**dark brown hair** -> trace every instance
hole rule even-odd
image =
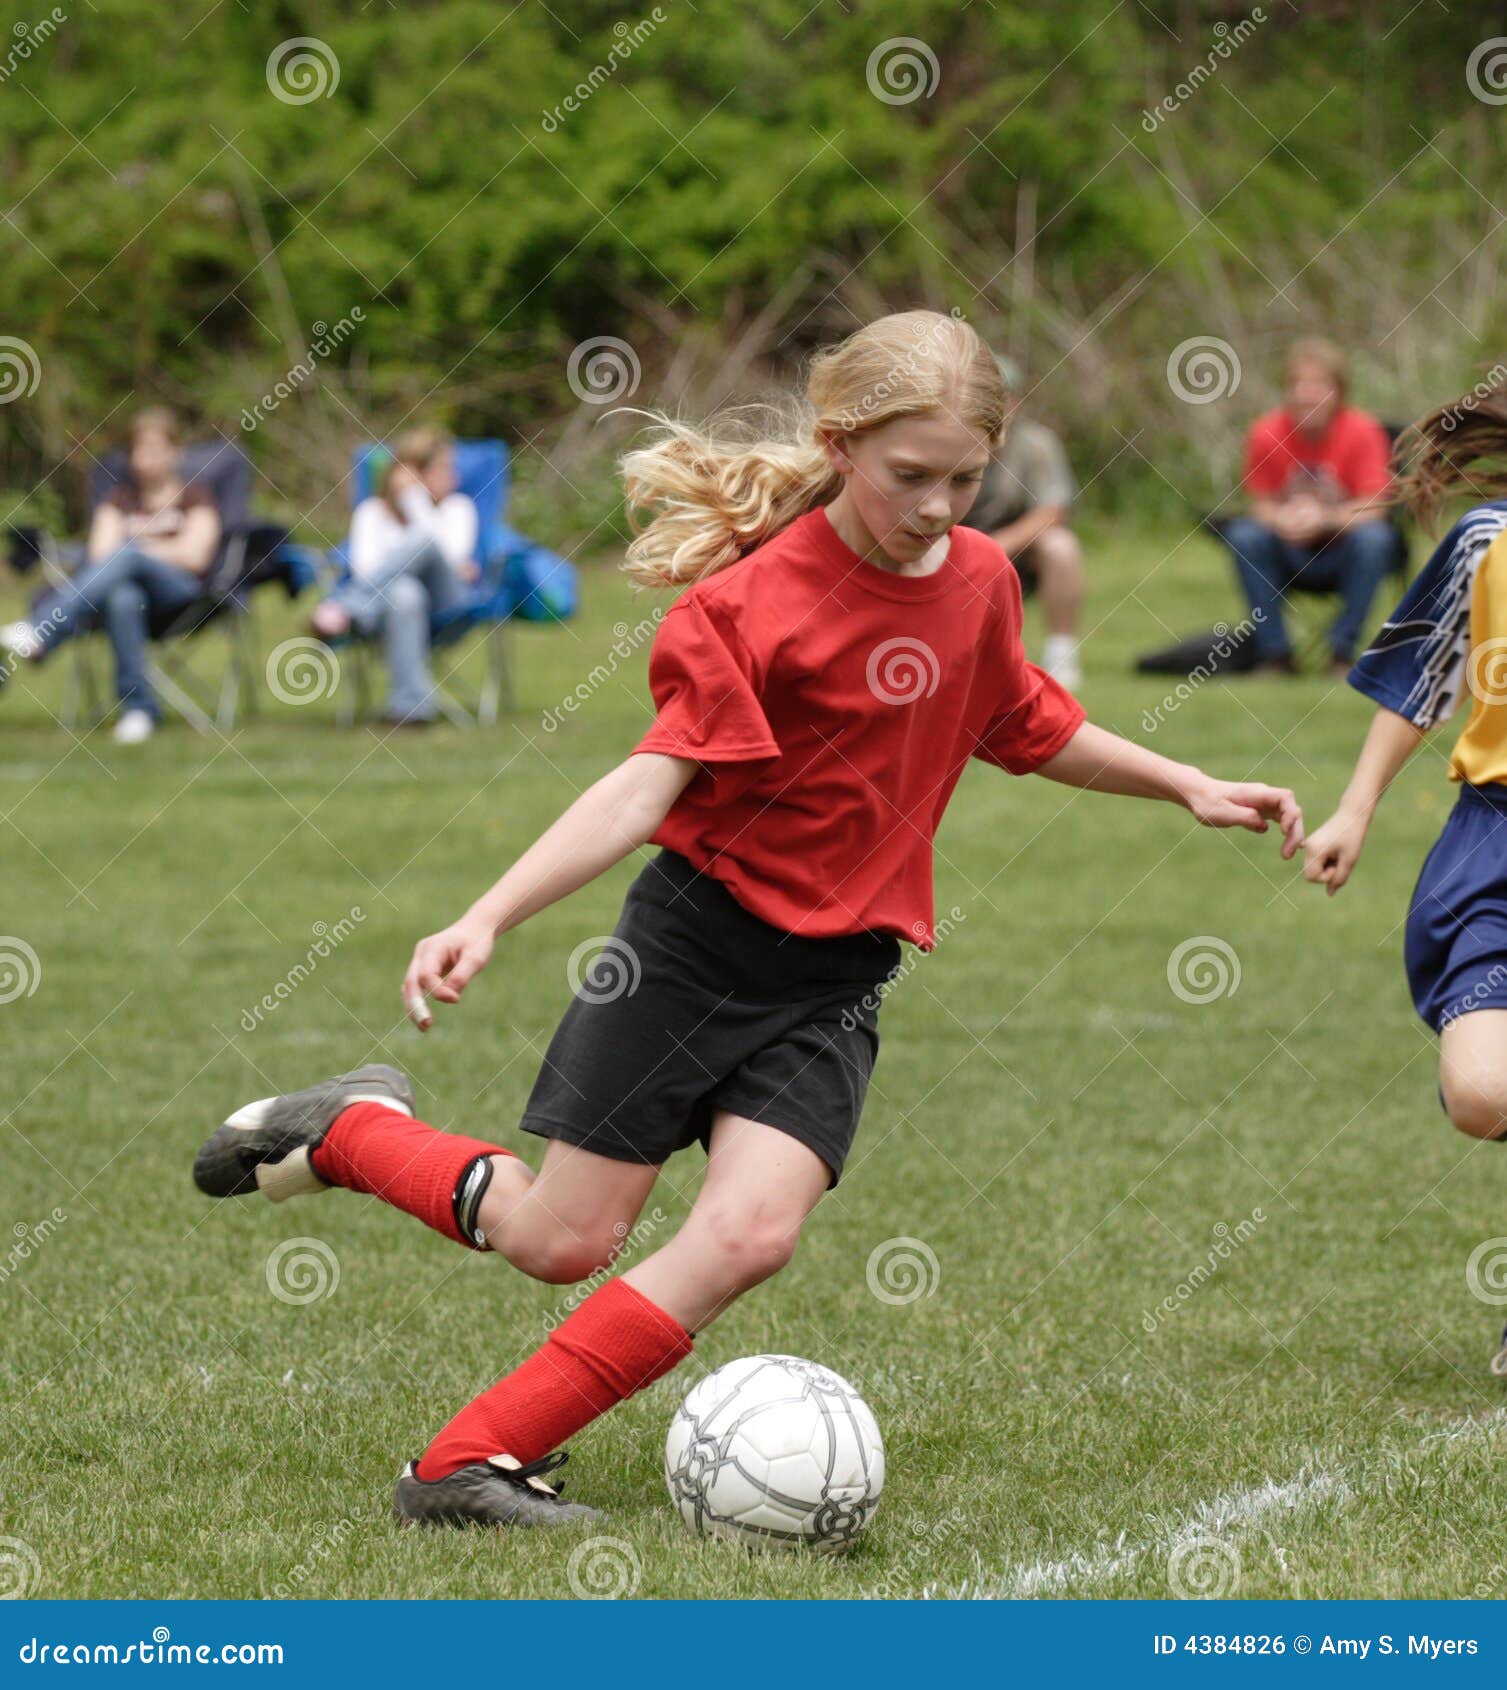
[[[1507,496],[1507,396],[1498,384],[1507,372],[1499,363],[1471,392],[1409,425],[1398,442],[1398,452],[1407,467],[1398,492],[1425,528],[1431,528],[1445,499],[1461,491],[1481,501]]]

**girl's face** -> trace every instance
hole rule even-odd
[[[899,419],[858,435],[828,435],[822,440],[834,469],[845,478],[840,497],[890,560],[899,567],[916,564],[939,539],[964,518],[975,499],[991,452],[980,433],[945,414]]]
[[[421,478],[432,499],[437,503],[456,491],[458,485],[453,450],[447,447],[437,453],[421,473]]]
[[[177,471],[180,459],[179,448],[165,432],[152,428],[144,428],[133,437],[129,453],[132,475],[139,486],[156,487],[173,477]]]

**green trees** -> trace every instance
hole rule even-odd
[[[1107,493],[1159,471],[1190,499],[1220,490],[1243,419],[1268,397],[1280,342],[1299,330],[1332,329],[1357,343],[1360,397],[1409,413],[1502,355],[1493,197],[1503,158],[1501,106],[1466,84],[1470,52],[1493,34],[1487,7],[1412,15],[1384,33],[1360,5],[1304,8],[965,7],[933,0],[811,8],[802,0],[662,0],[637,12],[588,0],[508,8],[466,0],[383,9],[351,4],[199,7],[197,18],[141,0],[107,0],[81,15],[39,14],[0,64],[0,170],[8,307],[0,332],[27,343],[41,372],[29,392],[0,408],[0,482],[31,501],[76,503],[84,466],[140,398],[165,399],[226,432],[295,368],[308,371],[248,434],[272,503],[337,529],[345,506],[337,480],[352,438],[418,413],[537,446],[519,468],[554,539],[591,524],[593,456],[617,439],[566,380],[572,348],[603,335],[626,342],[643,374],[625,403],[698,405],[784,379],[803,351],[878,309],[921,302],[960,310],[1028,362],[1039,408],[1071,431],[1084,475]],[[1172,349],[1192,336],[1214,336],[1235,350],[1243,385],[1208,406],[1177,399],[1164,374]],[[309,356],[335,324],[354,324],[325,355]]]

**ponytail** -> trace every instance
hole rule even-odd
[[[1399,450],[1411,459],[1399,493],[1424,527],[1431,528],[1442,504],[1452,494],[1463,489],[1479,501],[1507,496],[1507,396],[1481,382],[1472,392],[1410,425],[1399,441]],[[1492,376],[1505,373],[1499,364]]]

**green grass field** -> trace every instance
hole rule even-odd
[[[1201,832],[1179,811],[970,769],[937,842],[938,913],[961,912],[944,944],[897,983],[883,1014],[884,1047],[848,1175],[814,1217],[793,1265],[709,1329],[690,1364],[573,1440],[570,1491],[611,1511],[589,1552],[574,1537],[403,1532],[389,1516],[393,1478],[456,1407],[535,1347],[565,1293],[458,1250],[378,1202],[337,1192],[277,1208],[253,1199],[212,1207],[189,1183],[194,1149],[233,1105],[379,1057],[410,1068],[427,1118],[535,1151],[514,1126],[567,991],[565,961],[579,939],[611,931],[630,864],[509,938],[463,1005],[423,1040],[402,1022],[397,987],[414,938],[449,919],[582,788],[626,753],[646,723],[645,649],[637,650],[554,732],[540,725],[645,611],[606,566],[588,573],[578,622],[520,631],[521,710],[495,732],[337,732],[332,701],[282,706],[225,741],[171,729],[137,752],[53,727],[62,669],[24,675],[0,699],[5,948],[32,947],[41,977],[0,1007],[7,1098],[0,1152],[1,1551],[39,1596],[566,1597],[595,1585],[650,1596],[1021,1594],[1158,1597],[1196,1587],[1249,1597],[1507,1594],[1501,1529],[1507,1398],[1487,1370],[1502,1316],[1466,1286],[1471,1252],[1507,1232],[1507,1155],[1455,1136],[1435,1101],[1435,1047],[1405,994],[1401,922],[1416,870],[1451,801],[1439,747],[1427,747],[1393,792],[1353,885],[1329,903],[1262,837]],[[874,1528],[846,1558],[762,1557],[689,1537],[668,1501],[659,1460],[677,1396],[709,1366],[769,1348],[821,1359],[865,1391],[886,1434],[889,1482]],[[1144,732],[1167,688],[1129,673],[1130,654],[1232,611],[1226,566],[1209,542],[1092,531],[1088,705],[1093,719],[1219,774],[1292,783],[1316,824],[1339,794],[1369,709],[1327,678],[1205,685]],[[316,1239],[339,1266],[333,1293],[291,1304],[268,1288],[268,1257],[290,1238]],[[882,1301],[869,1286],[872,1254],[893,1239],[920,1240],[937,1262],[914,1301]],[[1192,1003],[1169,985],[1169,958],[1185,941],[1214,939],[1238,988]],[[649,1202],[673,1226],[701,1178],[700,1152],[678,1157]],[[349,931],[282,1000],[276,988],[342,920]],[[262,646],[297,630],[286,608]]]

